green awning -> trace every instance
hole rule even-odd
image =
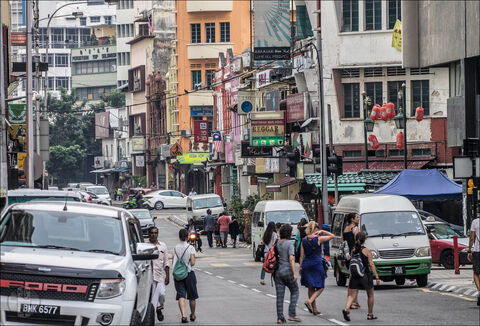
[[[341,192],[346,192],[361,191],[365,191],[365,184],[361,183],[352,183],[350,184],[338,184],[338,191]],[[328,192],[334,192],[335,188],[334,184],[328,184]],[[317,188],[321,188],[322,187],[321,183],[314,184]]]

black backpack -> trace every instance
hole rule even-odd
[[[355,253],[357,254],[354,254],[350,262],[350,265],[349,270],[351,275],[353,279],[360,279],[364,277],[365,275],[365,267],[361,258],[360,253]]]

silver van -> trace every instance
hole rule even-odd
[[[206,215],[209,208],[212,212],[212,214],[216,219],[225,209],[224,205],[220,196],[215,194],[204,194],[198,195],[188,196],[186,205],[187,211],[187,217],[188,219],[192,218],[197,226],[203,227],[203,220]]]

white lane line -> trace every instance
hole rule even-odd
[[[222,276],[217,275],[216,277],[220,279],[224,279],[224,277]]]
[[[265,294],[268,296],[274,298],[276,298],[276,296],[271,294]]]
[[[349,325],[345,323],[344,323],[332,318],[333,319],[327,319],[333,323],[344,326]]]
[[[206,271],[203,272],[209,275],[214,275],[210,272]]]
[[[236,281],[230,280],[227,281],[233,284],[236,284]]]
[[[449,285],[445,285],[440,288],[439,289],[440,291],[444,291],[448,286]]]
[[[253,289],[255,288],[251,289],[253,291],[257,293],[260,293],[263,292],[257,289]]]
[[[239,286],[246,288],[248,288],[248,286],[243,284],[239,284]]]

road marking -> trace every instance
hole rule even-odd
[[[233,284],[236,284],[236,282],[232,280],[229,280],[227,281]]]
[[[259,293],[263,292],[257,289],[253,288],[254,289],[250,289],[253,291]]]
[[[284,300],[285,303],[290,304],[290,301],[288,300]]]
[[[463,297],[454,293],[445,292],[433,291],[428,289],[422,288],[418,288],[416,289],[427,293],[437,293],[441,295],[451,296],[454,297],[459,298],[464,300],[473,302],[477,300],[469,297]]]
[[[208,265],[211,265],[209,266],[216,267],[230,267],[231,265],[223,263],[212,263]]]
[[[446,291],[449,292],[450,292],[457,287],[454,286],[449,287]]]
[[[248,288],[248,286],[243,284],[239,284],[239,286],[246,288]]]
[[[220,279],[224,279],[224,277],[222,276],[217,275],[216,277]]]
[[[260,264],[261,263],[251,262],[244,262],[243,265],[250,266],[259,266]]]
[[[200,268],[196,268],[195,266],[195,270],[200,271],[202,270]]]
[[[449,285],[445,285],[440,288],[439,289],[440,291],[444,291],[448,286]]]
[[[268,296],[274,298],[276,298],[276,296],[271,294],[265,294]]]
[[[210,272],[206,271],[203,272],[209,275],[214,275]]]
[[[165,218],[165,222],[166,221],[174,226],[178,228],[182,228],[180,226],[169,219],[167,218]]]
[[[327,319],[330,321],[336,324],[345,326],[349,324],[344,323],[332,318],[333,319]]]

